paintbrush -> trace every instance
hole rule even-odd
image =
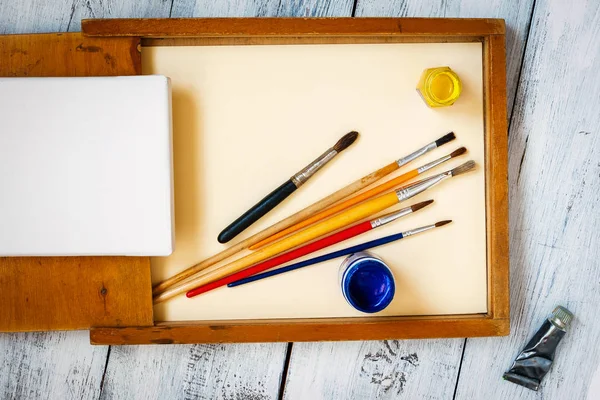
[[[251,236],[196,264],[157,284],[153,288],[153,295],[156,296],[169,288],[222,261],[244,250],[266,238],[326,208],[374,183],[405,165],[430,151],[439,147],[455,139],[455,134],[450,132],[418,149],[406,156],[394,161],[387,165],[355,181],[296,213]]]
[[[293,248],[370,216],[400,202],[415,196],[444,180],[451,177],[456,176],[473,169],[475,165],[474,161],[469,161],[448,171],[414,183],[410,185],[367,201],[346,210],[326,220],[322,221],[294,234],[225,265],[198,276],[191,277],[177,286],[171,287],[160,294],[154,297],[154,303],[159,303],[182,293],[217,280]]]
[[[315,264],[362,251],[392,242],[438,227],[448,224],[452,220],[445,220],[433,224],[380,238],[354,246],[317,257],[272,270],[243,278],[228,284],[227,287],[234,287],[267,278]]]
[[[218,236],[219,243],[226,243],[235,237],[278,205],[314,175],[318,171],[337,155],[354,143],[358,136],[358,132],[353,131],[348,133],[336,142],[334,146],[328,149],[321,155],[261,200],[224,229]]]
[[[347,199],[342,202],[324,210],[261,241],[249,247],[250,250],[254,250],[299,230],[303,228],[326,218],[352,206],[375,196],[401,184],[453,158],[457,157],[466,153],[466,147],[461,147],[449,154],[415,169],[409,171],[399,176],[369,190]]]
[[[272,268],[343,241],[392,222],[404,216],[417,211],[433,203],[433,200],[427,200],[382,216],[378,218],[360,223],[283,254],[277,256],[226,277],[194,289],[186,293],[187,298],[191,298],[217,288]]]

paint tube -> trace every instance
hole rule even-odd
[[[532,390],[538,391],[542,379],[548,372],[552,364],[557,346],[566,333],[573,318],[573,314],[565,308],[561,306],[557,306],[551,315],[543,324],[516,359],[511,367],[503,376],[504,379],[520,385]]]

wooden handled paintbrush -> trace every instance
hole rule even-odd
[[[297,173],[247,211],[228,226],[219,234],[218,239],[219,243],[226,243],[243,231],[274,208],[295,191],[338,154],[353,144],[359,135],[355,130],[343,136],[333,147],[327,150],[320,156]]]
[[[259,232],[219,252],[165,280],[153,286],[153,295],[156,296],[170,288],[195,275],[238,253],[284,229],[289,227],[317,213],[374,183],[425,154],[455,139],[455,134],[450,132],[403,157],[390,163],[351,183],[311,205]]]
[[[290,261],[354,237],[392,222],[404,216],[417,211],[433,203],[433,200],[428,200],[382,216],[378,218],[360,223],[344,229],[315,241],[269,259],[263,262],[246,269],[237,272],[226,277],[194,289],[186,293],[187,298],[191,298],[217,288],[275,267]]]
[[[251,266],[286,251],[344,227],[417,195],[444,180],[472,170],[475,166],[474,161],[469,161],[453,169],[414,183],[394,191],[372,199],[348,209],[343,212],[300,231],[225,265],[196,276],[192,276],[178,285],[169,288],[154,297],[154,304],[159,303],[200,286],[210,283]]]
[[[409,171],[397,177],[366,191],[345,200],[337,204],[311,216],[310,217],[275,234],[249,247],[250,250],[254,250],[288,235],[344,210],[354,205],[380,194],[416,177],[421,174],[447,161],[466,153],[466,147],[461,147],[445,156],[423,165],[420,167]]]

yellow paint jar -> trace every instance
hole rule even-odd
[[[425,70],[422,75],[417,86],[417,90],[421,95],[425,102],[431,107],[439,107],[450,106],[457,100],[461,93],[462,87],[460,79],[457,74],[448,67],[438,67]]]

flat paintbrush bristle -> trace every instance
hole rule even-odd
[[[436,147],[439,147],[455,139],[455,135],[454,132],[451,132],[443,136],[435,141],[436,145]]]
[[[452,222],[452,220],[445,220],[443,221],[442,221],[435,223],[435,227],[440,227],[444,225],[448,224]]]
[[[413,205],[411,206],[411,210],[414,212],[419,210],[429,205],[435,201],[433,200],[427,200]]]
[[[359,135],[359,133],[355,131],[351,131],[342,137],[333,147],[334,150],[339,153],[340,152],[344,150],[356,141],[356,140]]]
[[[459,156],[465,153],[466,153],[467,149],[464,147],[460,147],[451,153],[450,156],[452,158]]]
[[[473,169],[475,166],[475,162],[471,160],[455,168],[450,171],[453,177],[469,171]]]

